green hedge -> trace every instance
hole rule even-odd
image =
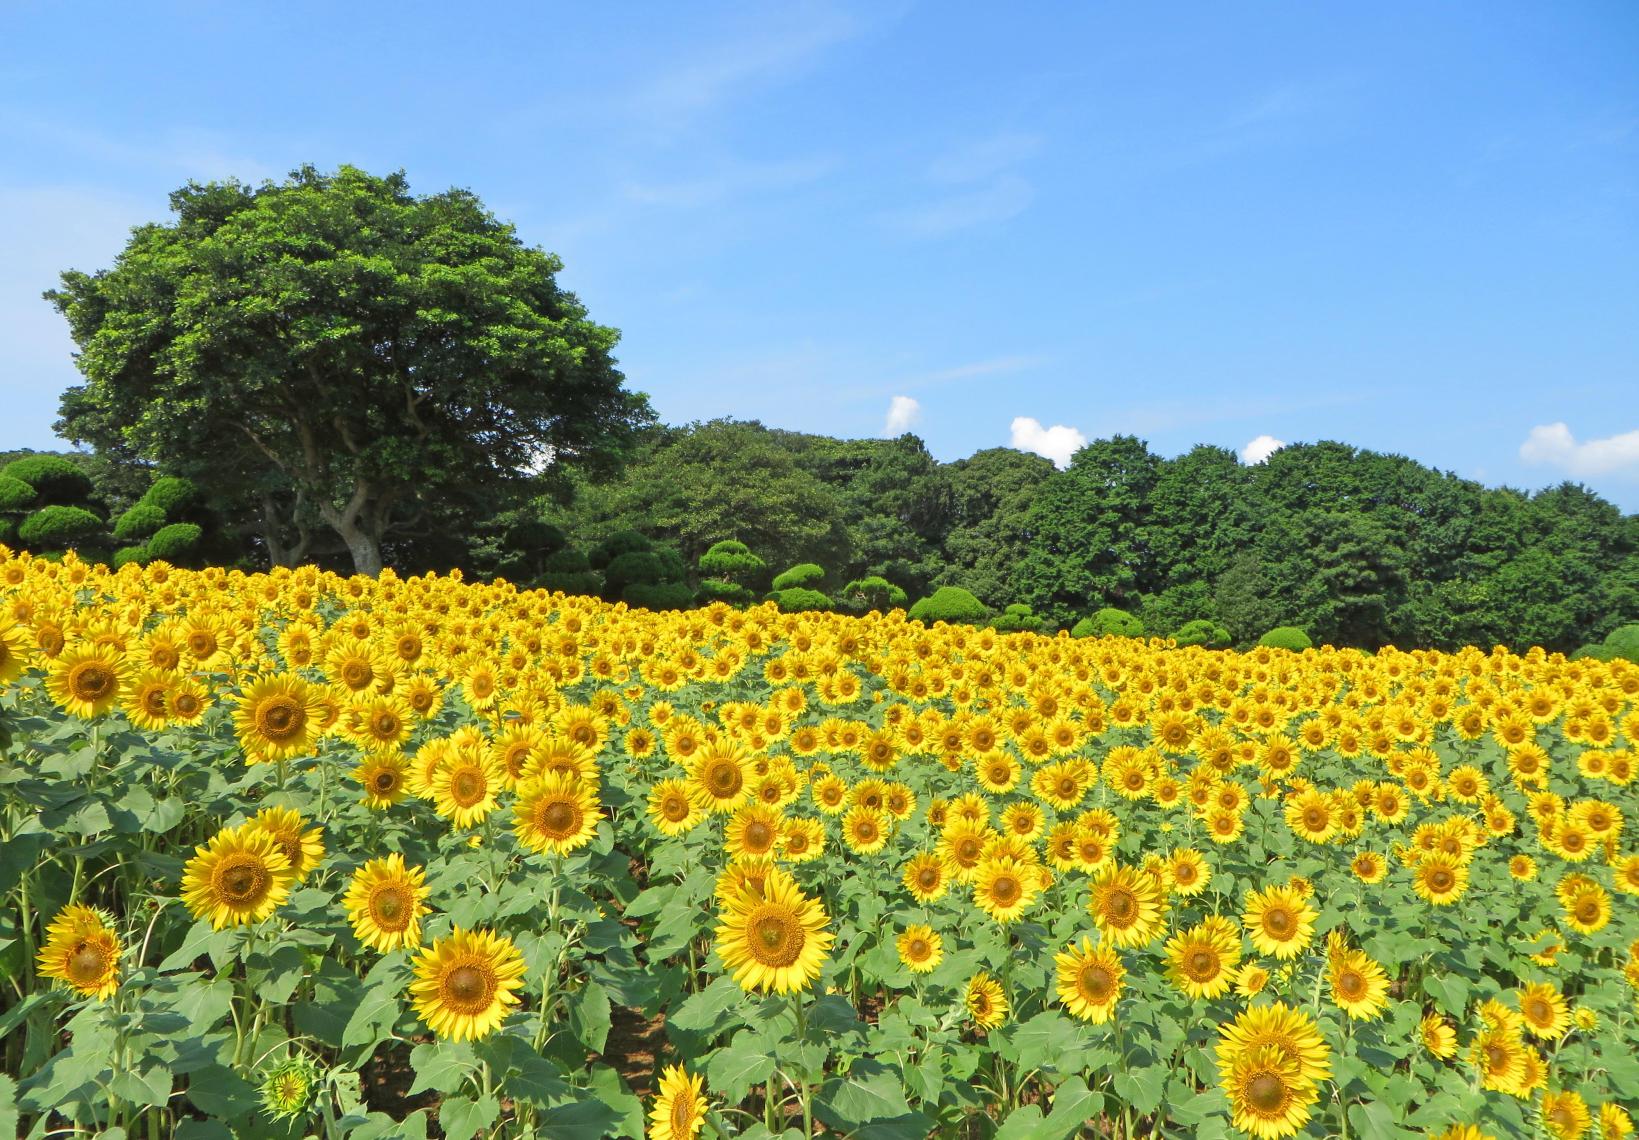
[[[771,589],[776,592],[799,588],[816,589],[825,577],[825,570],[815,563],[802,563],[793,566],[774,578]]]
[[[1284,649],[1296,652],[1313,647],[1313,642],[1304,630],[1291,626],[1275,627],[1260,638],[1258,645],[1263,646]]]
[[[37,551],[66,549],[96,535],[104,528],[104,521],[88,510],[75,506],[54,505],[45,507],[27,517],[18,528],[18,536],[26,546]]]
[[[1172,640],[1179,646],[1204,646],[1210,648],[1226,648],[1232,643],[1232,637],[1227,629],[1206,619],[1197,619],[1186,623],[1172,634]]]
[[[91,480],[78,465],[59,456],[49,455],[33,455],[14,460],[0,470],[0,476],[20,481],[32,487],[43,501],[61,505],[78,503],[88,498],[92,490]]]
[[[693,592],[682,582],[664,582],[660,583],[633,583],[626,586],[620,598],[630,606],[653,610],[671,610],[688,608],[693,602]]]
[[[1136,638],[1144,636],[1145,630],[1143,623],[1137,616],[1115,607],[1104,607],[1075,624],[1071,631],[1072,636],[1079,638],[1094,636],[1114,636]]]
[[[931,624],[937,621],[944,621],[948,623],[974,623],[984,621],[989,615],[988,609],[969,591],[960,587],[946,586],[940,588],[933,594],[917,601],[908,611],[909,618]]]
[[[0,474],[0,511],[18,511],[26,509],[34,504],[37,494],[33,486],[21,480]]]
[[[195,523],[173,523],[162,528],[149,539],[147,545],[148,556],[152,560],[176,561],[189,555],[197,546],[202,536],[202,529]]]

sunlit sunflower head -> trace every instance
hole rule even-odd
[[[1236,994],[1243,998],[1252,998],[1263,992],[1271,979],[1269,970],[1255,962],[1244,962],[1235,972],[1234,987]]]
[[[1592,1117],[1587,1105],[1580,1094],[1570,1089],[1548,1091],[1544,1094],[1541,1105],[1541,1119],[1545,1131],[1557,1140],[1580,1140],[1588,1131],[1592,1122]]]
[[[1000,1026],[1007,1018],[1011,1009],[1008,999],[1000,983],[986,972],[981,971],[970,979],[964,991],[963,1004],[970,1018],[979,1030],[986,1031]]]
[[[75,904],[63,908],[46,929],[44,942],[38,953],[37,968],[39,975],[61,981],[82,995],[102,1000],[112,996],[118,988],[123,947],[117,935],[99,912],[89,907]]]
[[[1212,869],[1200,852],[1192,848],[1182,848],[1173,852],[1168,862],[1168,873],[1173,893],[1185,898],[1197,896],[1205,890],[1211,881]]]
[[[825,831],[822,822],[812,818],[800,817],[786,820],[781,827],[778,848],[779,858],[792,863],[807,863],[818,859],[823,855],[825,846]]]
[[[444,752],[426,780],[426,795],[432,800],[435,810],[459,829],[480,824],[497,806],[497,795],[502,785],[502,772],[488,749],[456,748]]]
[[[1419,1024],[1419,1035],[1424,1048],[1434,1057],[1441,1060],[1448,1060],[1457,1054],[1457,1038],[1455,1029],[1447,1019],[1438,1013],[1430,1012],[1423,1017]]]
[[[457,927],[450,936],[435,941],[418,954],[409,991],[416,1013],[438,1037],[457,1041],[484,1038],[500,1027],[511,1008],[520,1002],[516,992],[521,988],[526,962],[509,937],[482,930],[468,931]]]
[[[1073,943],[1054,957],[1056,972],[1056,991],[1058,998],[1075,1018],[1102,1025],[1113,1016],[1116,1005],[1123,991],[1125,972],[1117,952],[1110,946],[1095,946],[1091,940],[1085,938],[1078,944]]]
[[[1517,1031],[1506,1027],[1494,1026],[1486,1029],[1476,1036],[1470,1046],[1469,1060],[1480,1076],[1482,1087],[1511,1094],[1520,1089],[1527,1078],[1526,1056],[1527,1050]]]
[[[649,791],[647,813],[651,822],[662,835],[677,836],[692,830],[704,817],[704,811],[698,802],[691,785],[680,779],[667,779],[656,783]]]
[[[1611,908],[1608,893],[1595,882],[1561,899],[1566,924],[1579,933],[1586,935],[1595,933],[1608,924],[1611,914]]]
[[[1387,1004],[1389,980],[1382,966],[1359,950],[1346,950],[1332,956],[1328,966],[1328,973],[1333,1001],[1353,1020],[1371,1020],[1381,1015]]]
[[[408,738],[413,726],[414,714],[407,702],[400,695],[395,694],[367,694],[356,697],[344,721],[353,740],[366,751],[398,751]]]
[[[92,719],[106,714],[116,706],[132,672],[122,651],[110,646],[81,643],[66,648],[51,662],[46,679],[47,690],[58,705],[71,714],[82,719]]]
[[[699,1074],[689,1074],[682,1065],[672,1065],[665,1069],[658,1084],[657,1096],[649,1117],[648,1140],[692,1140],[702,1129],[709,1108],[704,1093],[704,1080]]]
[[[318,1083],[319,1075],[317,1065],[306,1053],[295,1053],[274,1066],[263,1076],[259,1089],[263,1110],[273,1121],[293,1121],[307,1116],[311,1109],[314,1091]]]
[[[1219,997],[1229,989],[1241,957],[1241,930],[1231,919],[1211,915],[1195,927],[1180,932],[1166,942],[1167,975],[1179,992],[1191,1000],[1207,1000]]]
[[[420,867],[406,867],[402,855],[395,853],[386,857],[369,860],[353,873],[343,899],[343,904],[355,934],[363,945],[385,953],[402,948],[419,946],[421,941],[421,919],[429,910],[424,904],[429,892],[424,883],[424,873]]]
[[[1137,868],[1124,866],[1111,862],[1100,869],[1092,880],[1089,910],[1104,942],[1118,948],[1142,946],[1150,942],[1159,934],[1162,924],[1162,898],[1154,877]]]
[[[699,801],[708,812],[726,814],[736,809],[750,797],[753,772],[753,755],[742,746],[732,741],[720,740],[701,745],[692,757],[689,779]]]
[[[1308,1013],[1279,1002],[1244,1009],[1232,1022],[1219,1027],[1220,1038],[1216,1050],[1220,1073],[1228,1072],[1238,1057],[1266,1046],[1274,1046],[1298,1063],[1298,1071],[1303,1079],[1316,1083],[1330,1076],[1330,1048],[1322,1037],[1315,1021]]]
[[[1271,1140],[1294,1135],[1306,1125],[1319,1094],[1314,1082],[1304,1077],[1299,1061],[1276,1045],[1262,1045],[1237,1052],[1221,1069],[1221,1083],[1230,1104],[1232,1120],[1237,1128],[1261,1140]]]
[[[777,868],[771,868],[763,878],[761,890],[743,889],[723,904],[716,932],[716,950],[740,986],[748,990],[789,994],[806,988],[821,972],[834,936],[827,928],[829,919],[820,901],[806,897],[791,876]]]
[[[875,854],[883,850],[887,844],[892,824],[891,818],[882,809],[857,804],[847,810],[842,819],[842,835],[844,842],[852,852],[865,855]]]
[[[182,677],[172,683],[167,695],[169,723],[175,726],[190,726],[199,723],[212,704],[211,693],[202,682],[190,677]]]
[[[402,800],[407,792],[408,761],[400,754],[383,753],[366,756],[349,774],[361,786],[363,803],[372,810],[385,810]]]
[[[1291,886],[1275,886],[1248,894],[1243,922],[1255,948],[1260,952],[1284,960],[1295,958],[1312,941],[1317,913],[1309,904],[1303,892]]]
[[[541,854],[562,855],[572,852],[592,841],[602,814],[596,787],[569,776],[553,773],[521,785],[514,806],[514,830],[520,845]]]
[[[287,857],[269,833],[246,827],[223,829],[195,852],[183,871],[182,898],[195,917],[208,920],[216,929],[261,921],[271,915],[287,898],[295,877]]]
[[[1613,1102],[1607,1102],[1600,1107],[1599,1122],[1601,1140],[1623,1140],[1627,1137],[1634,1135],[1635,1127],[1631,1117],[1627,1110]]]
[[[928,973],[939,966],[944,957],[943,942],[940,934],[927,925],[913,923],[895,939],[899,960],[914,973]]]
[[[902,877],[903,886],[918,902],[927,903],[942,896],[948,891],[951,876],[944,856],[935,852],[920,852],[907,862]]]
[[[135,676],[127,687],[121,701],[122,708],[132,725],[146,732],[156,732],[166,727],[171,717],[170,691],[181,678],[179,674],[150,668],[143,670]]]
[[[1421,857],[1413,871],[1413,888],[1419,896],[1434,905],[1449,905],[1462,896],[1468,885],[1469,871],[1467,862],[1451,855],[1440,852],[1431,852]]]
[[[778,844],[784,818],[779,810],[754,801],[737,808],[724,827],[724,848],[732,858],[771,856]]]
[[[304,680],[292,673],[259,679],[238,698],[232,715],[241,746],[252,761],[271,762],[310,754],[318,735],[322,715],[317,692]]]
[[[1525,1031],[1540,1039],[1554,1040],[1564,1035],[1570,1027],[1570,1014],[1563,995],[1550,983],[1533,983],[1519,989],[1517,995],[1520,1014]]]
[[[25,629],[9,619],[0,618],[0,685],[9,684],[23,674],[33,661],[34,653]]]
[[[976,869],[972,884],[975,904],[995,921],[1005,924],[1015,921],[1033,904],[1042,885],[1039,866],[1013,858],[1003,856],[984,858]]]
[[[324,858],[323,827],[304,828],[308,821],[298,812],[290,808],[269,807],[261,810],[245,826],[248,831],[266,833],[286,857],[296,883],[302,883]]]
[[[1387,874],[1388,864],[1387,860],[1381,853],[1370,850],[1363,850],[1356,853],[1351,860],[1350,865],[1351,872],[1362,882],[1371,885],[1381,882]]]

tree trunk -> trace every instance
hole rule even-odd
[[[341,533],[353,560],[355,573],[373,577],[378,576],[383,568],[379,541],[373,536],[356,527],[349,533]]]
[[[361,516],[371,496],[372,486],[368,481],[358,480],[346,506],[340,509],[327,502],[320,502],[320,512],[326,523],[341,537],[352,557],[356,573],[373,577],[378,576],[382,568],[379,534],[362,525]]]

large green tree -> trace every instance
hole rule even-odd
[[[557,286],[558,258],[523,242],[466,190],[415,197],[402,173],[379,178],[345,165],[331,174],[304,167],[279,184],[192,183],[170,196],[174,221],[139,226],[110,270],[63,273],[62,288],[47,295],[68,318],[86,383],[64,394],[58,431],[72,439],[135,454],[254,509],[269,560],[289,565],[307,558],[328,530],[364,574],[380,570],[384,540],[454,502],[496,501],[575,469],[602,469],[617,461],[633,428],[652,419],[645,397],[626,390],[611,353],[619,333],[591,321],[577,297]]]

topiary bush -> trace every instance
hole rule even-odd
[[[602,588],[602,577],[591,568],[586,552],[567,547],[550,555],[544,561],[544,570],[539,579],[540,588],[572,595],[596,596]]]
[[[1629,661],[1639,662],[1639,623],[1631,623],[1619,627],[1607,635],[1603,644],[1611,653],[1613,657],[1620,657]]]
[[[762,572],[765,568],[764,560],[750,551],[746,544],[737,540],[724,540],[714,544],[699,559],[698,568],[705,576],[731,582],[737,582]]]
[[[854,612],[862,612],[872,610],[884,611],[895,608],[903,608],[907,603],[908,599],[905,591],[882,577],[873,575],[849,582],[839,591],[838,600],[843,606]]]
[[[40,509],[24,519],[18,529],[18,536],[29,548],[37,551],[66,549],[98,534],[104,526],[103,520],[88,510],[76,506],[52,505]]]
[[[1077,638],[1095,636],[1143,637],[1145,631],[1142,621],[1134,615],[1114,607],[1103,607],[1092,615],[1077,622],[1070,632]]]
[[[1616,658],[1617,654],[1611,647],[1603,643],[1582,645],[1568,656],[1571,661],[1590,659],[1606,662]]]
[[[181,477],[165,476],[156,480],[143,495],[138,504],[156,508],[166,517],[174,516],[177,512],[193,504],[198,497],[198,489],[192,481]]]
[[[140,501],[120,516],[114,527],[113,536],[118,541],[128,542],[134,539],[141,539],[153,534],[165,525],[166,513],[159,507],[145,501]]]
[[[1206,619],[1197,619],[1186,623],[1171,635],[1173,641],[1179,646],[1201,646],[1217,649],[1226,648],[1232,643],[1232,637],[1227,629]]]
[[[63,505],[72,505],[86,500],[92,492],[92,481],[78,465],[62,457],[53,455],[33,455],[14,460],[0,470],[0,476],[21,481],[34,489],[41,501]]]
[[[665,566],[660,557],[651,550],[623,552],[608,562],[604,569],[604,595],[612,600],[622,597],[626,586],[637,584],[654,585],[666,580]]]
[[[1004,612],[995,619],[991,625],[1000,632],[1041,632],[1045,624],[1044,619],[1033,614],[1032,607],[1022,603],[1015,603],[1007,606]]]
[[[150,537],[146,546],[148,559],[176,562],[186,559],[196,548],[202,536],[202,527],[192,523],[172,523],[162,528]]]
[[[751,590],[737,583],[714,578],[709,578],[702,581],[697,588],[696,594],[701,604],[720,602],[732,605],[748,605],[756,598]]]
[[[792,587],[773,591],[768,596],[782,612],[793,613],[826,611],[833,608],[833,600],[819,590],[803,587]]]
[[[125,546],[114,552],[111,561],[111,566],[115,569],[130,563],[141,565],[149,560],[148,547],[144,544]]]
[[[988,609],[969,591],[961,587],[945,586],[938,589],[932,594],[917,601],[908,611],[909,618],[931,624],[937,621],[944,621],[948,623],[975,623],[984,621],[989,615]]]
[[[0,511],[24,511],[36,502],[36,492],[33,486],[21,480],[0,474]]]
[[[1261,637],[1258,643],[1261,646],[1284,649],[1296,652],[1313,647],[1313,642],[1304,630],[1291,626],[1281,626],[1273,629]]]
[[[653,544],[647,537],[636,530],[619,531],[605,539],[592,549],[588,557],[592,568],[602,570],[622,554],[652,551]]]
[[[809,563],[801,563],[793,566],[774,578],[771,589],[776,592],[801,588],[816,589],[825,577],[825,570],[817,564]]]
[[[667,582],[653,583],[640,582],[626,585],[620,597],[630,606],[653,610],[671,610],[688,608],[693,602],[693,592],[683,582]]]

